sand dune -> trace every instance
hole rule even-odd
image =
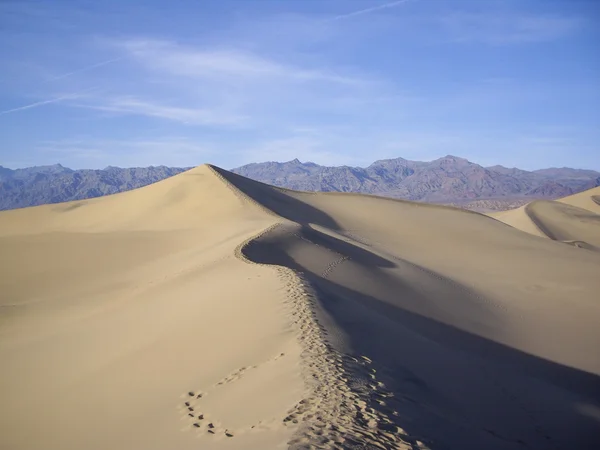
[[[137,190],[98,199],[0,212],[0,302],[1,420],[0,449],[129,449],[414,448],[448,449],[597,448],[600,443],[600,331],[596,328],[600,317],[600,253],[536,237],[482,215],[450,208],[361,195],[304,193],[274,188],[208,165]],[[598,246],[595,222],[581,212],[589,202],[539,206],[521,213],[544,223],[558,239],[572,238]]]
[[[559,202],[585,209],[595,213],[600,214],[600,186],[592,189],[582,192],[557,200]]]
[[[585,209],[558,202],[544,201],[536,201],[527,205],[526,209],[532,221],[543,231],[545,235],[554,240],[570,243],[590,249],[600,250],[600,215],[589,211]]]
[[[545,237],[568,244],[591,250],[600,251],[600,191],[599,187],[554,201],[535,201],[516,209],[489,215],[513,227],[534,235]]]
[[[543,237],[547,237],[545,233],[534,223],[526,209],[527,205],[522,206],[511,210],[489,213],[488,215],[506,224],[535,236]]]
[[[289,324],[286,287],[277,272],[248,264],[235,257],[236,246],[272,224],[273,219],[247,206],[207,167],[203,167],[139,190],[89,201],[16,210],[0,214],[1,289],[0,358],[2,369],[0,420],[0,449],[122,449],[209,448],[216,443],[224,448],[283,448],[293,433],[280,423],[287,411],[301,399],[306,388],[297,369],[301,348]]]

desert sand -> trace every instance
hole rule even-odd
[[[553,201],[540,200],[532,202],[517,209],[490,214],[490,216],[516,228],[531,234],[548,238],[580,247],[591,249],[600,250],[600,186],[589,190]]]
[[[496,218],[457,209],[362,195],[295,192],[276,188],[206,165],[143,188],[97,199],[0,212],[0,448],[9,450],[90,449],[275,449],[279,448],[580,449],[600,447],[600,231],[594,191],[555,205],[535,204],[517,213],[517,220]]]

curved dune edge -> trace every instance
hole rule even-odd
[[[512,210],[489,213],[488,216],[519,230],[535,236],[547,238],[548,237],[532,220],[526,210],[526,205]]]
[[[394,214],[395,219],[441,225],[425,230],[420,245],[436,247],[426,236],[453,229],[472,245],[471,236],[500,234],[499,242],[511,248],[531,248],[532,257],[523,270],[541,281],[512,280],[517,273],[512,267],[504,276],[501,271],[521,263],[518,256],[488,272],[489,276],[508,279],[526,289],[529,283],[542,283],[535,266],[544,252],[550,252],[557,265],[562,265],[560,254],[583,268],[586,261],[598,263],[594,257],[510,232],[481,215],[405,202],[390,202],[367,196],[337,194],[335,203],[331,195],[285,192],[251,180],[222,171],[223,178],[240,195],[269,213],[279,217],[278,222],[239,246],[236,253],[250,263],[273,266],[290,285],[294,323],[303,347],[304,366],[302,370],[312,389],[284,420],[301,425],[289,445],[295,449],[317,444],[320,448],[353,448],[434,448],[455,432],[444,427],[465,427],[473,442],[461,441],[464,448],[518,448],[532,442],[531,448],[544,448],[542,443],[557,439],[552,421],[542,413],[529,411],[532,406],[515,407],[512,391],[549,389],[545,401],[554,403],[552,389],[593,399],[594,373],[545,368],[546,363],[524,362],[522,354],[475,337],[479,332],[485,335],[499,326],[497,318],[515,314],[509,327],[522,321],[521,313],[509,311],[521,307],[521,296],[515,304],[486,298],[494,289],[487,286],[484,293],[425,263],[417,263],[417,254],[411,257],[396,256],[373,241],[378,235],[363,235],[363,231],[347,228],[335,211],[350,212],[352,217],[387,221],[386,216],[372,217],[363,206],[369,204]],[[476,386],[486,385],[481,392],[476,387],[469,398],[485,396],[493,407],[492,418],[501,410],[515,419],[515,424],[488,422],[477,415],[455,418],[453,408],[432,420],[431,412],[449,405],[428,406],[428,396],[418,392],[429,383],[443,383],[444,374],[436,373],[425,382],[411,373],[424,362],[410,354],[433,356],[449,373],[455,369],[440,362],[456,358],[458,372],[447,377],[464,378]],[[486,250],[476,250],[482,240],[462,262],[475,273]],[[526,377],[495,374],[507,367],[526,371]],[[361,335],[362,320],[377,327],[367,335]],[[414,240],[395,229],[384,241],[397,233],[404,243],[399,248]],[[586,423],[579,432],[583,441],[591,438]],[[444,399],[454,388],[448,387],[436,391]],[[549,349],[535,346],[523,351],[544,353]],[[587,281],[584,294],[587,302],[593,281]],[[344,335],[356,332],[360,336],[356,342]],[[438,426],[446,432],[430,433],[429,428]],[[544,262],[553,273],[562,273],[549,263]],[[454,250],[461,245],[446,237]],[[534,322],[533,329],[544,330],[544,326]],[[566,354],[557,355],[559,361],[565,361]],[[533,424],[521,426],[522,419]],[[474,233],[460,231],[464,226]],[[405,347],[399,353],[393,346]],[[348,320],[347,314],[359,316]],[[567,407],[554,405],[551,409]]]
[[[594,188],[575,194],[556,200],[556,201],[581,208],[592,212],[600,215],[600,186],[595,188]]]
[[[533,235],[543,237],[577,247],[589,250],[600,250],[600,226],[595,224],[598,220],[600,212],[599,196],[594,193],[600,192],[600,188],[596,188],[554,201],[537,200],[517,209],[488,214],[489,216],[515,228]]]
[[[375,410],[367,406],[393,395],[377,384],[376,377],[369,370],[367,357],[359,358],[347,355],[335,350],[327,341],[324,328],[318,321],[315,310],[316,295],[310,284],[296,271],[286,266],[260,262],[248,256],[249,250],[263,237],[283,229],[294,234],[295,223],[287,221],[246,194],[232,183],[213,166],[208,167],[243,201],[249,203],[270,215],[281,219],[277,223],[268,227],[255,236],[241,243],[235,250],[236,257],[249,264],[262,266],[276,271],[283,283],[287,286],[288,300],[292,310],[293,325],[303,349],[302,356],[304,363],[302,367],[303,377],[307,381],[308,395],[292,408],[283,420],[284,425],[301,424],[293,439],[288,443],[291,449],[302,448],[311,445],[317,445],[321,448],[337,448],[341,445],[359,446],[363,448],[427,449],[426,445],[417,439],[411,437],[394,422],[390,408]],[[362,372],[364,379],[369,378],[375,388],[367,395],[361,395],[348,385],[348,379]],[[349,367],[353,369],[351,375]]]
[[[525,209],[532,222],[547,235],[550,239],[590,250],[596,250],[600,249],[600,215],[586,209],[581,208],[569,204],[556,201],[535,201],[526,205]]]

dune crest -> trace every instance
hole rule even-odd
[[[0,447],[14,449],[594,448],[599,445],[597,411],[600,411],[599,253],[539,239],[478,213],[363,195],[296,192],[272,187],[206,164],[150,186],[102,198],[0,213],[0,360],[3,365],[0,416],[6,430],[0,435]],[[548,220],[582,205],[534,207],[534,213],[556,233],[567,238],[588,229],[587,243],[595,238],[586,224],[580,230]],[[31,413],[42,403],[51,414],[32,424]]]
[[[567,204],[591,211],[597,214],[600,214],[600,187],[596,187],[589,190],[565,197],[556,201]]]
[[[600,187],[598,187],[554,201],[535,201],[517,209],[490,214],[494,218],[523,231],[535,235],[548,238],[585,249],[600,251]]]
[[[289,296],[277,271],[247,264],[234,256],[238,246],[274,223],[272,218],[241,200],[208,166],[204,166],[141,189],[86,201],[9,211],[0,214],[0,359],[3,369],[0,394],[2,398],[0,447],[13,449],[116,448],[140,449],[189,448],[284,448],[294,433],[283,422],[290,408],[302,399],[306,388],[299,370],[301,348],[288,320]],[[44,404],[43,420],[34,417]]]

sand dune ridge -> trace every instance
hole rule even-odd
[[[588,250],[600,251],[600,205],[597,200],[600,188],[594,188],[556,201],[537,200],[514,210],[491,214],[489,215],[507,224],[532,234],[558,241]]]

